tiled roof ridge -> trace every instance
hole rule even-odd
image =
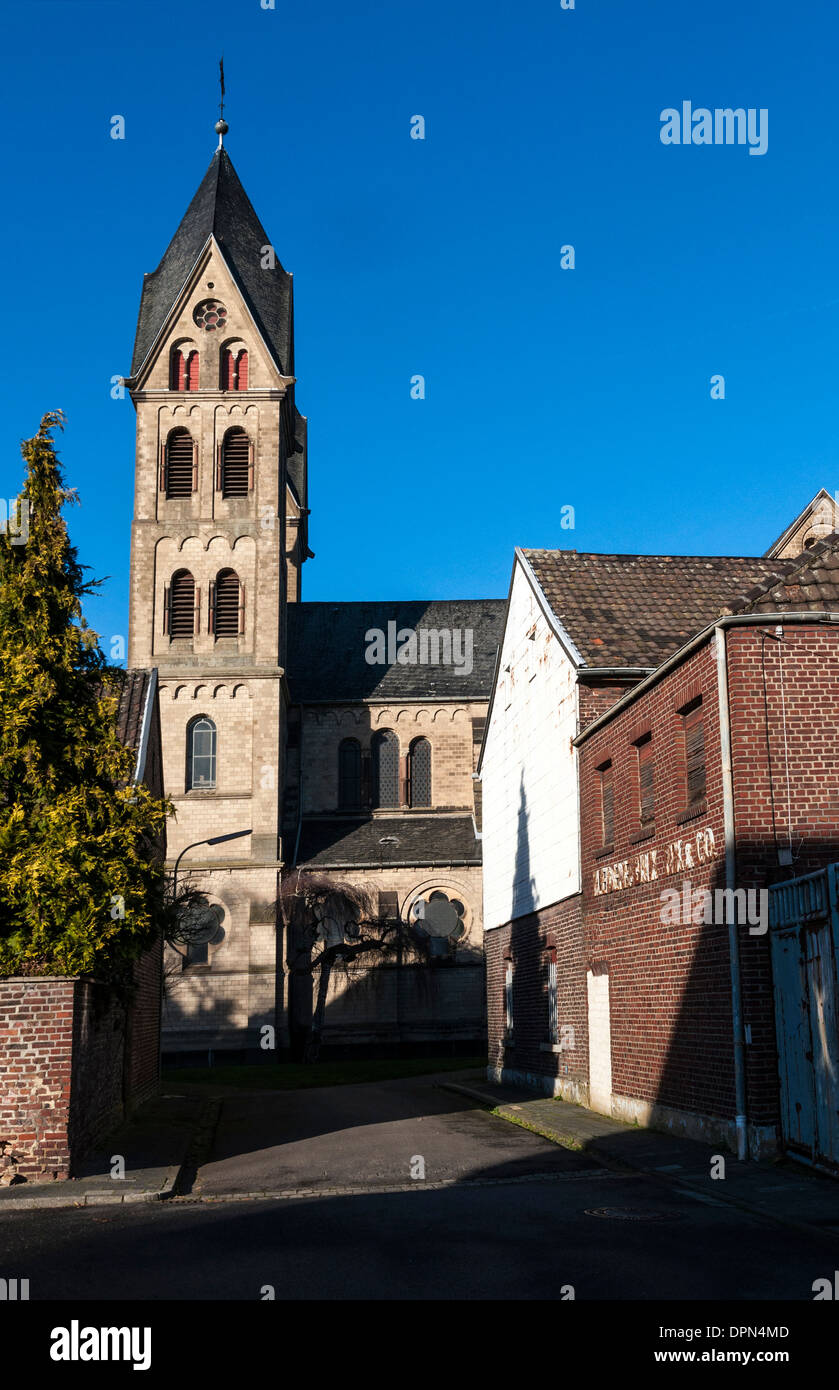
[[[752,588],[742,597],[742,601],[728,610],[732,614],[745,612],[752,608],[761,598],[769,596],[778,585],[787,585],[798,575],[814,567],[814,562],[826,554],[839,552],[839,535],[835,532],[818,540],[796,556],[776,560],[777,569],[766,583]]]

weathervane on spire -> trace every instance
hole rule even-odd
[[[223,56],[219,64],[220,93],[221,97],[219,105],[220,117],[215,126],[215,130],[219,137],[219,149],[223,148],[223,137],[228,131],[229,127],[223,116],[224,100],[225,90],[224,79]]]

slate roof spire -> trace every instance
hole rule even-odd
[[[292,276],[284,270],[221,142],[220,130],[220,144],[156,271],[145,275],[131,369],[132,378],[140,371],[183,288],[212,234],[282,375],[294,375],[293,346]]]

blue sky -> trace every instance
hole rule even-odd
[[[263,11],[259,0],[32,1],[6,10],[3,119],[7,194],[2,222],[5,324],[0,495],[18,490],[19,444],[49,408],[67,411],[61,457],[83,503],[68,518],[82,560],[108,581],[87,614],[104,639],[126,631],[134,436],[133,405],[109,399],[110,378],[129,369],[143,271],[154,270],[213,154],[219,53],[224,52],[230,156],[284,264],[295,275],[298,405],[309,416],[312,560],[303,573],[306,599],[480,597],[506,594],[514,545],[602,551],[761,553],[820,486],[839,490],[836,56],[839,22],[828,0],[802,7],[771,0],[713,0],[689,7],[667,0],[492,3],[306,0]],[[659,113],[688,99],[696,106],[769,109],[769,150],[758,157],[742,146],[663,146]],[[410,117],[425,116],[426,140],[410,139]],[[726,400],[711,400],[712,375],[725,375]],[[425,375],[427,399],[411,400],[410,380]],[[112,115],[125,116],[126,139],[110,139]],[[562,245],[575,246],[576,269],[560,269]],[[575,530],[559,527],[564,505],[575,507]]]

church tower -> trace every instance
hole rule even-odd
[[[218,918],[181,960],[167,1004],[165,1048],[204,1050],[235,1036],[243,1048],[258,1048],[263,1024],[275,1025],[278,1048],[287,1041],[282,942],[275,909],[283,860],[281,832],[286,733],[286,604],[300,599],[300,573],[307,551],[306,423],[295,408],[292,277],[282,267],[223,146],[224,121],[219,123],[219,147],[156,271],[144,277],[132,366],[126,382],[136,409],[136,479],[131,551],[129,667],[158,667],[165,785],[177,813],[168,833],[170,863],[188,846],[178,873],[203,888]],[[197,843],[248,829],[252,834],[215,845]]]

